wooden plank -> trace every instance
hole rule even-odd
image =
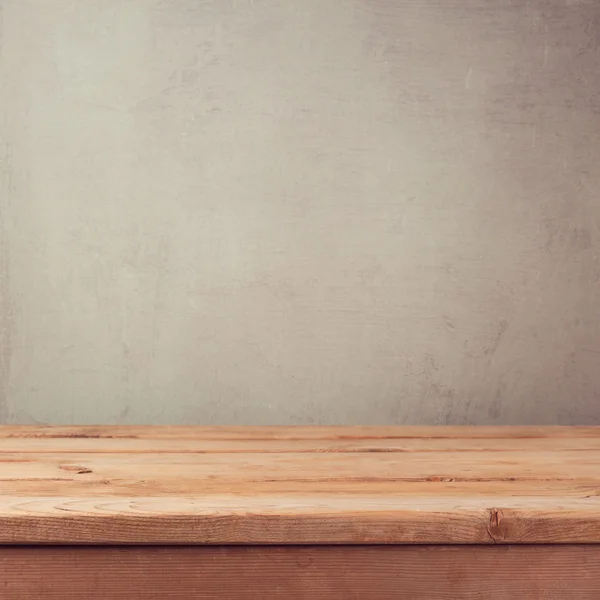
[[[384,428],[386,437],[373,429],[375,438],[350,437],[351,428],[342,428],[349,436],[345,443],[357,445],[350,451],[323,451],[340,441],[339,429],[320,428],[311,439],[311,428],[300,428],[297,437],[290,428],[224,428],[95,428],[96,434],[89,438],[90,428],[4,428],[0,443],[0,543],[93,543],[218,544],[441,543],[600,543],[600,430],[589,428],[550,428],[525,428],[519,434],[483,428],[496,437],[486,438],[472,428],[412,428],[424,437],[410,436],[405,428]],[[407,451],[379,451],[387,443],[404,447]],[[249,444],[251,449],[230,451],[234,444]],[[183,431],[183,438],[173,437],[173,430]],[[128,431],[129,438],[109,434]]]
[[[405,544],[592,543],[600,542],[600,500],[597,496],[590,498],[564,498],[559,506],[554,498],[525,498],[473,496],[457,499],[429,495],[404,497],[331,494],[327,495],[232,495],[160,498],[94,497],[86,499],[54,498],[0,497],[0,543],[9,544],[316,544]]]
[[[149,599],[180,600],[186,598],[218,600],[349,600],[506,600],[597,600],[600,588],[600,546],[413,547],[214,547],[78,548],[66,547],[0,548],[0,595],[3,600],[64,600]]]
[[[235,490],[239,493],[253,494],[260,489],[302,489],[308,492],[324,489],[320,484],[330,485],[334,489],[352,489],[368,494],[375,490],[402,495],[413,493],[439,493],[442,488],[453,494],[462,489],[461,484],[470,484],[472,492],[490,494],[490,486],[500,483],[512,495],[537,495],[540,490],[554,490],[559,497],[571,486],[582,489],[582,496],[588,496],[599,484],[598,464],[600,452],[593,454],[564,451],[559,453],[541,452],[531,453],[475,452],[452,455],[439,453],[391,454],[316,453],[182,454],[177,453],[67,454],[5,454],[0,456],[0,493],[16,491],[34,496],[40,494],[34,483],[44,483],[45,494],[54,495],[76,494],[85,496],[96,493],[94,483],[101,484],[105,492],[119,494],[121,488],[137,488],[142,484],[145,496],[180,494],[183,488],[189,493],[204,494]]]
[[[127,453],[131,454],[142,453],[279,453],[387,452],[392,453],[417,452],[537,452],[565,450],[581,452],[600,452],[600,435],[583,437],[479,438],[475,437],[453,438],[409,437],[405,438],[301,439],[215,439],[200,437],[167,438],[163,437],[99,437],[83,438],[71,436],[54,437],[0,436],[0,461],[3,454],[9,453]]]
[[[149,481],[170,478],[217,481],[232,479],[241,483],[257,481],[300,481],[306,483],[314,480],[373,481],[469,481],[520,480],[526,481],[569,480],[600,480],[599,466],[600,450],[595,454],[566,451],[529,453],[479,452],[460,453],[449,456],[444,453],[380,454],[327,453],[219,454],[151,454],[71,454],[67,458],[53,454],[16,454],[0,456],[0,480],[6,479],[43,477],[54,478],[74,477],[80,466],[84,473],[95,473],[105,478],[134,477]]]
[[[25,477],[21,474],[14,478],[0,480],[0,496],[18,496],[34,501],[38,498],[59,497],[62,484],[68,485],[69,498],[85,500],[94,497],[128,497],[134,500],[141,497],[169,499],[182,496],[187,497],[223,495],[269,496],[294,495],[304,498],[311,496],[317,499],[334,494],[343,494],[366,498],[387,496],[399,498],[431,496],[445,498],[445,503],[452,497],[455,505],[457,500],[465,497],[512,498],[515,503],[525,501],[529,498],[549,498],[558,503],[567,498],[589,499],[597,496],[599,492],[597,479],[570,479],[549,481],[541,479],[489,479],[482,491],[482,482],[477,480],[439,480],[435,477],[419,480],[378,480],[373,478],[368,481],[358,479],[314,478],[309,482],[301,480],[269,479],[243,482],[244,486],[242,491],[239,481],[232,479],[203,479],[168,477],[150,480],[137,477],[103,479],[99,473],[87,473],[82,466],[83,471],[64,473],[64,477]]]
[[[503,490],[511,496],[554,495],[560,498],[566,491],[579,489],[581,497],[592,495],[599,485],[600,453],[561,452],[468,452],[453,454],[443,453],[298,453],[209,453],[203,454],[155,453],[13,453],[0,455],[0,492],[7,494],[14,492],[34,496],[42,494],[60,496],[70,494],[84,497],[96,494],[98,485],[102,487],[104,495],[128,493],[136,489],[145,496],[190,494],[216,494],[235,491],[252,495],[260,490],[301,490],[308,492],[335,490],[354,490],[365,495],[384,492],[399,495],[448,493],[454,495],[461,491],[488,495]]]
[[[600,427],[528,426],[517,427],[499,426],[474,427],[468,426],[442,426],[432,427],[410,426],[350,426],[332,427],[308,426],[286,427],[268,426],[264,427],[244,426],[205,427],[195,426],[20,426],[0,426],[0,437],[13,438],[64,438],[87,439],[101,438],[118,439],[126,438],[153,439],[262,440],[322,440],[391,439],[484,439],[497,438],[501,439],[580,438],[598,438],[600,434]]]

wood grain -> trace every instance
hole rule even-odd
[[[600,428],[318,428],[4,427],[0,429],[0,544],[431,544],[600,543]]]
[[[316,426],[266,426],[262,427],[250,426],[225,426],[217,427],[183,426],[57,426],[4,425],[0,427],[0,438],[71,438],[80,439],[107,438],[159,439],[250,440],[290,440],[389,439],[516,439],[599,438],[598,427],[590,426],[565,427],[559,426],[518,426],[514,427],[498,426],[467,427],[457,426],[422,427],[418,426],[330,426],[326,427]]]
[[[254,599],[317,600],[488,600],[597,600],[600,587],[600,546],[406,547],[234,547],[72,548],[66,547],[0,548],[0,595],[3,600],[67,600],[85,598],[89,600],[209,599],[246,600]]]

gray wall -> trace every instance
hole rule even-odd
[[[0,0],[0,419],[13,423],[592,423],[600,421],[600,5],[597,0],[103,0]]]

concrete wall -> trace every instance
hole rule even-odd
[[[0,0],[0,419],[13,423],[600,423],[600,2],[589,0]]]

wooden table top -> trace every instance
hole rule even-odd
[[[0,426],[0,544],[391,544],[600,543],[600,428],[340,427],[50,427]]]

